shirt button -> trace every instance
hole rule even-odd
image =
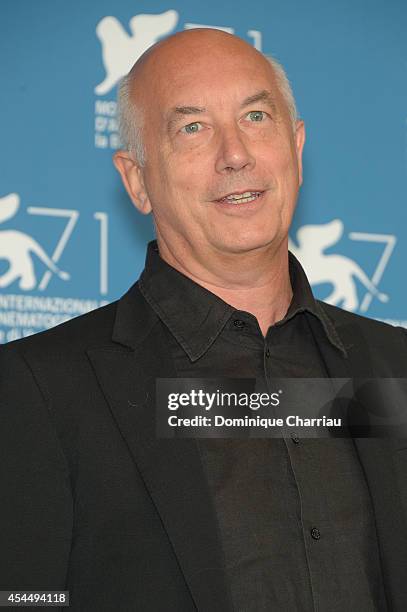
[[[298,444],[300,443],[300,439],[297,434],[292,434],[291,439],[292,437],[292,441],[294,444]]]
[[[265,355],[268,359],[270,356],[270,352],[269,348],[267,348],[265,354]]]
[[[243,329],[241,328],[245,327],[245,322],[241,320],[237,319],[238,320],[234,320],[233,324],[235,324],[233,325],[239,329]]]
[[[313,539],[318,540],[321,538],[321,534],[319,530],[316,528],[312,528],[310,533]]]

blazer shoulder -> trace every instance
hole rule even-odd
[[[109,304],[69,320],[59,325],[42,332],[0,346],[0,364],[10,360],[19,356],[24,358],[28,363],[39,364],[52,371],[57,364],[80,363],[89,349],[106,348],[116,348],[122,344],[126,345],[127,336],[134,336],[136,344],[149,330],[154,321],[149,308],[138,287],[137,281],[120,299]]]
[[[398,348],[407,352],[407,329],[369,318],[320,301],[317,302],[335,326],[340,336],[341,334],[341,329],[356,330],[365,338],[369,345],[377,345],[382,348],[388,346],[394,349]]]
[[[0,401],[8,406],[8,410],[14,414],[16,407],[31,402],[39,407],[42,401],[49,411],[55,414],[56,406],[64,404],[64,400],[80,389],[82,393],[93,383],[92,372],[87,353],[88,349],[97,346],[111,345],[112,327],[114,322],[117,303],[112,303],[74,318],[46,331],[0,346]],[[51,409],[51,398],[60,398]]]
[[[110,343],[117,305],[117,301],[107,305],[73,318],[47,330],[35,334],[0,346],[0,357],[7,359],[13,354],[40,355],[49,359],[56,355],[60,356],[84,351],[88,346]]]

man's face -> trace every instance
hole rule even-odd
[[[148,62],[143,71],[149,76],[148,91],[141,95],[143,120],[143,138],[146,154],[146,163],[139,173],[144,199],[143,213],[152,209],[158,237],[168,244],[178,241],[179,245],[204,256],[213,253],[238,253],[272,245],[279,245],[286,238],[294,209],[301,178],[301,156],[303,141],[303,124],[299,123],[294,134],[285,104],[276,86],[272,69],[267,61],[242,43],[227,40],[224,44],[193,44],[180,52],[179,43],[166,49],[165,56]]]

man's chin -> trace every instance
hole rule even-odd
[[[285,237],[275,233],[271,235],[263,236],[244,235],[246,236],[224,236],[216,246],[217,250],[225,254],[233,254],[238,255],[249,254],[273,253],[280,247]]]

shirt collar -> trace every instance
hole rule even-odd
[[[232,315],[238,310],[171,266],[160,257],[156,239],[148,243],[145,266],[139,281],[139,288],[144,297],[159,317],[172,333],[192,361],[196,361],[209,349]],[[293,293],[293,297],[286,315],[277,325],[281,325],[295,316],[298,312],[308,312],[317,317],[321,323],[329,341],[346,355],[346,350],[333,324],[316,301],[304,271],[297,259],[289,251],[289,271]]]

